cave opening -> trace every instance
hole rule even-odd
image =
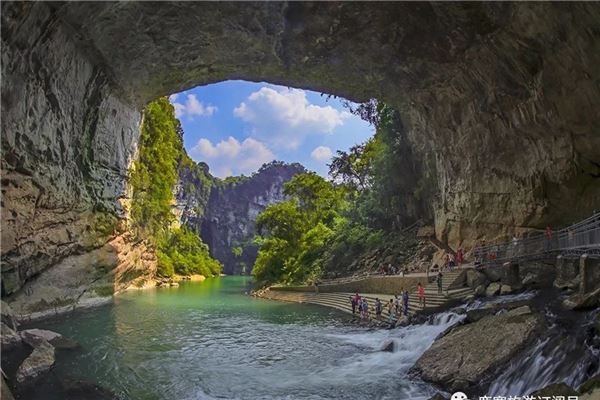
[[[330,173],[332,159],[362,147],[373,138],[375,127],[356,111],[361,105],[333,95],[268,83],[236,80],[201,86],[170,95],[169,101],[181,126],[184,151],[196,165],[179,169],[179,174],[174,211],[179,223],[197,234],[208,247],[211,255],[223,264],[223,272],[227,274],[250,274],[259,248],[255,242],[257,217],[269,206],[285,200],[284,187],[294,176],[311,171],[328,180],[335,179]]]
[[[303,287],[291,299],[303,303],[307,292],[318,295],[320,278],[335,281],[408,264],[420,281],[443,255],[463,246],[468,254],[483,240],[502,243],[582,219],[598,209],[600,77],[599,6],[593,3],[385,2],[2,2],[2,163],[2,296],[23,319],[49,316],[109,302],[118,293],[114,304],[38,325],[74,336],[94,353],[71,353],[76,363],[58,363],[53,385],[62,391],[101,390],[105,385],[127,398],[232,398],[339,397],[342,392],[347,398],[433,396],[437,388],[484,392],[491,380],[510,393],[530,393],[549,383],[566,381],[575,388],[597,369],[598,328],[589,348],[590,328],[572,335],[574,327],[592,327],[598,312],[570,314],[564,307],[586,306],[588,285],[574,277],[594,264],[563,263],[565,282],[542,279],[561,264],[537,262],[519,269],[519,291],[549,286],[553,307],[542,297],[524,306],[520,297],[512,311],[489,307],[489,316],[441,313],[430,322],[357,338],[355,328],[345,329],[343,317],[332,327],[330,314],[295,305],[281,305],[246,296],[248,277],[217,278],[221,266],[207,256],[208,249],[182,230],[171,229],[172,214],[203,236],[212,249],[221,246],[233,260],[224,272],[249,273],[245,247],[229,234],[219,237],[219,229],[226,224],[248,235],[240,217],[253,219],[274,197],[267,181],[262,195],[249,174],[271,155],[282,156],[302,135],[262,131],[275,106],[254,113],[255,99],[279,99],[275,105],[293,103],[302,90],[330,93],[361,104],[373,97],[390,107],[383,113],[378,183],[344,172],[341,179],[356,188],[377,187],[377,196],[356,196],[362,206],[348,210],[335,189],[315,173],[296,185],[295,199],[275,208],[267,220],[274,234],[261,242],[265,250],[255,281]],[[186,186],[179,171],[172,173],[183,152],[174,146],[178,127],[169,114],[195,119],[220,115],[223,110],[239,122],[253,123],[242,135],[223,131],[224,137],[191,128],[189,152],[196,151],[213,164],[188,163],[183,175],[198,181]],[[229,78],[262,84],[228,107],[194,94],[195,85],[228,84]],[[502,276],[468,266],[470,278],[456,278],[461,297],[503,295]],[[167,126],[162,141],[169,152],[149,151],[140,159],[152,122]],[[48,372],[55,348],[43,344],[32,357],[48,366],[24,370]],[[174,274],[213,276],[204,286],[177,282]],[[305,157],[325,158],[334,145],[313,142]],[[397,295],[397,277],[390,273],[393,286],[360,289],[361,293]],[[348,311],[347,285],[326,303]],[[526,340],[543,331],[557,339],[525,349]],[[387,334],[407,351],[378,352]],[[143,221],[141,228],[167,235],[144,241],[131,220]],[[569,314],[567,328],[554,323],[554,306]],[[17,396],[48,399],[48,385],[29,385],[37,396]],[[304,118],[307,123],[345,120],[329,110],[324,119]],[[441,335],[456,324],[456,329],[477,332],[475,336]],[[247,194],[241,214],[226,198],[238,199]],[[205,209],[212,201],[218,213],[205,224]],[[160,163],[160,179],[151,180],[151,162]],[[406,242],[400,234],[404,226],[418,231]],[[542,359],[554,364],[551,368],[530,367]],[[474,361],[469,365],[444,362],[460,358]],[[317,187],[319,197],[301,190]],[[75,370],[88,382],[68,376]],[[457,351],[424,354],[437,348]],[[459,337],[467,340],[432,346]],[[271,85],[288,85],[302,89],[275,88]],[[223,184],[208,176],[211,168]],[[305,135],[305,144],[319,135]],[[422,381],[413,374],[420,367]]]

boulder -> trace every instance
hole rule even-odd
[[[16,315],[9,305],[5,301],[0,301],[0,306],[1,322],[5,324],[13,330],[17,330],[19,324]]]
[[[62,350],[66,350],[75,349],[80,347],[79,343],[72,339],[64,337],[64,336],[56,332],[42,329],[27,329],[29,330],[24,330],[19,333],[22,340],[32,347],[36,347],[43,342],[48,342],[57,349]]]
[[[467,315],[465,321],[467,323],[472,323],[478,321],[484,317],[493,314],[497,311],[493,308],[478,308],[480,309],[475,309],[467,311]]]
[[[171,282],[170,285],[170,287],[178,287],[179,285],[179,283],[175,282]]]
[[[538,390],[530,395],[536,399],[545,397],[553,399],[557,396],[564,396],[565,398],[568,396],[578,396],[579,394],[577,391],[566,384],[564,382],[551,384],[543,388]]]
[[[565,258],[559,255],[556,262],[556,278],[554,282],[554,286],[560,289],[574,289],[578,288],[580,282],[579,275],[580,269],[579,262],[579,258]]]
[[[42,341],[37,344],[33,351],[22,363],[19,367],[16,373],[16,380],[18,384],[22,385],[31,383],[51,369],[55,362],[55,349],[51,344],[46,341]]]
[[[494,296],[499,294],[501,290],[501,284],[496,282],[493,282],[488,285],[488,286],[485,293],[486,296]]]
[[[447,334],[435,341],[431,347],[420,357],[416,364],[415,368],[421,375],[424,380],[440,385],[447,389],[464,391],[474,387],[479,384],[481,380],[501,365],[516,355],[535,335],[541,325],[541,317],[530,313],[526,314],[521,311],[515,313],[507,312],[501,314],[485,316],[476,322],[459,326],[453,329]]]
[[[477,286],[474,291],[474,295],[480,297],[485,295],[486,291],[486,286],[482,284],[482,285]]]
[[[2,351],[6,351],[13,348],[21,343],[21,338],[18,332],[17,332],[3,322],[0,322],[0,331],[1,347]]]
[[[478,287],[480,285],[485,285],[489,282],[485,274],[481,272],[477,271],[473,269],[470,269],[466,271],[466,282],[468,287],[474,288]]]
[[[548,288],[552,287],[556,276],[556,270],[555,263],[533,262],[524,262],[519,265],[521,276],[524,276],[523,285],[533,288]]]
[[[563,301],[563,306],[567,308],[573,310],[579,310],[592,309],[600,306],[600,287],[594,291],[590,293],[584,294],[575,294],[569,297]]]
[[[26,343],[32,347],[38,347],[40,343],[46,342],[50,342],[55,339],[62,337],[60,334],[52,331],[40,329],[28,329],[20,332],[21,339]]]
[[[500,291],[500,295],[506,295],[511,293],[514,291],[512,287],[507,285],[501,285]]]
[[[390,339],[389,339],[385,341],[380,350],[380,351],[387,352],[393,352],[394,350],[395,344],[394,346],[394,341]]]
[[[484,274],[488,281],[493,282],[499,282],[503,277],[504,276],[504,272],[503,268],[499,267],[487,267],[482,269],[483,274]]]

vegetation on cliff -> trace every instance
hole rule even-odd
[[[289,182],[284,185],[284,193],[291,199],[269,206],[257,219],[258,232],[266,232],[257,238],[260,248],[253,270],[253,275],[260,283],[284,282],[293,283],[306,281],[320,275],[320,260],[325,244],[329,241],[340,218],[340,212],[345,206],[345,188],[333,184],[314,173],[298,174]]]
[[[165,276],[171,276],[175,273],[186,275],[191,274],[211,275],[220,272],[222,266],[209,255],[208,248],[197,235],[185,227],[174,227],[175,217],[172,212],[173,196],[173,189],[177,181],[179,165],[190,170],[192,162],[183,149],[181,126],[175,115],[173,107],[166,98],[160,98],[148,104],[145,110],[141,132],[138,157],[130,173],[133,191],[131,208],[132,226],[139,237],[147,239],[155,246],[158,259],[158,274]]]
[[[262,284],[278,282],[292,284],[304,283],[317,280],[323,275],[333,273],[356,262],[361,256],[386,246],[394,246],[404,242],[398,237],[402,226],[412,222],[414,218],[408,210],[403,189],[407,167],[403,152],[403,128],[397,112],[383,104],[372,101],[352,111],[376,125],[376,134],[365,143],[352,147],[348,152],[338,151],[330,165],[331,182],[311,173],[299,175],[285,185],[285,192],[291,200],[270,206],[259,216],[257,222],[263,234],[256,238],[260,248],[253,272],[256,279]],[[423,191],[427,190],[427,183],[417,182],[416,187]]]

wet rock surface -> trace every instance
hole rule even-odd
[[[46,341],[42,341],[34,348],[32,353],[25,359],[19,367],[16,373],[16,382],[21,385],[28,385],[33,383],[38,378],[49,371],[53,366],[55,362],[55,349],[51,344]]]
[[[478,318],[473,322],[455,328],[434,342],[432,346],[420,357],[415,366],[424,380],[440,385],[452,391],[459,390],[467,392],[482,381],[499,366],[506,362],[526,345],[542,325],[541,317],[532,313],[528,307],[521,307],[496,315],[488,315]]]

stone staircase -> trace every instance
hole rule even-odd
[[[425,310],[432,310],[446,304],[447,302],[465,297],[473,293],[472,289],[465,287],[459,287],[463,279],[462,275],[465,271],[462,269],[458,269],[451,272],[443,272],[443,276],[442,293],[439,295],[436,281],[426,284],[425,289],[426,306]],[[284,291],[270,290],[268,294],[263,296],[271,299],[313,304],[333,308],[348,313],[352,312],[349,297],[356,293],[346,292],[322,293]],[[387,320],[387,312],[386,303],[395,296],[387,294],[359,293],[363,297],[368,300],[370,313],[374,317],[374,311],[375,299],[378,297],[384,306],[382,320]],[[409,314],[415,314],[424,310],[420,305],[416,290],[409,295]]]

